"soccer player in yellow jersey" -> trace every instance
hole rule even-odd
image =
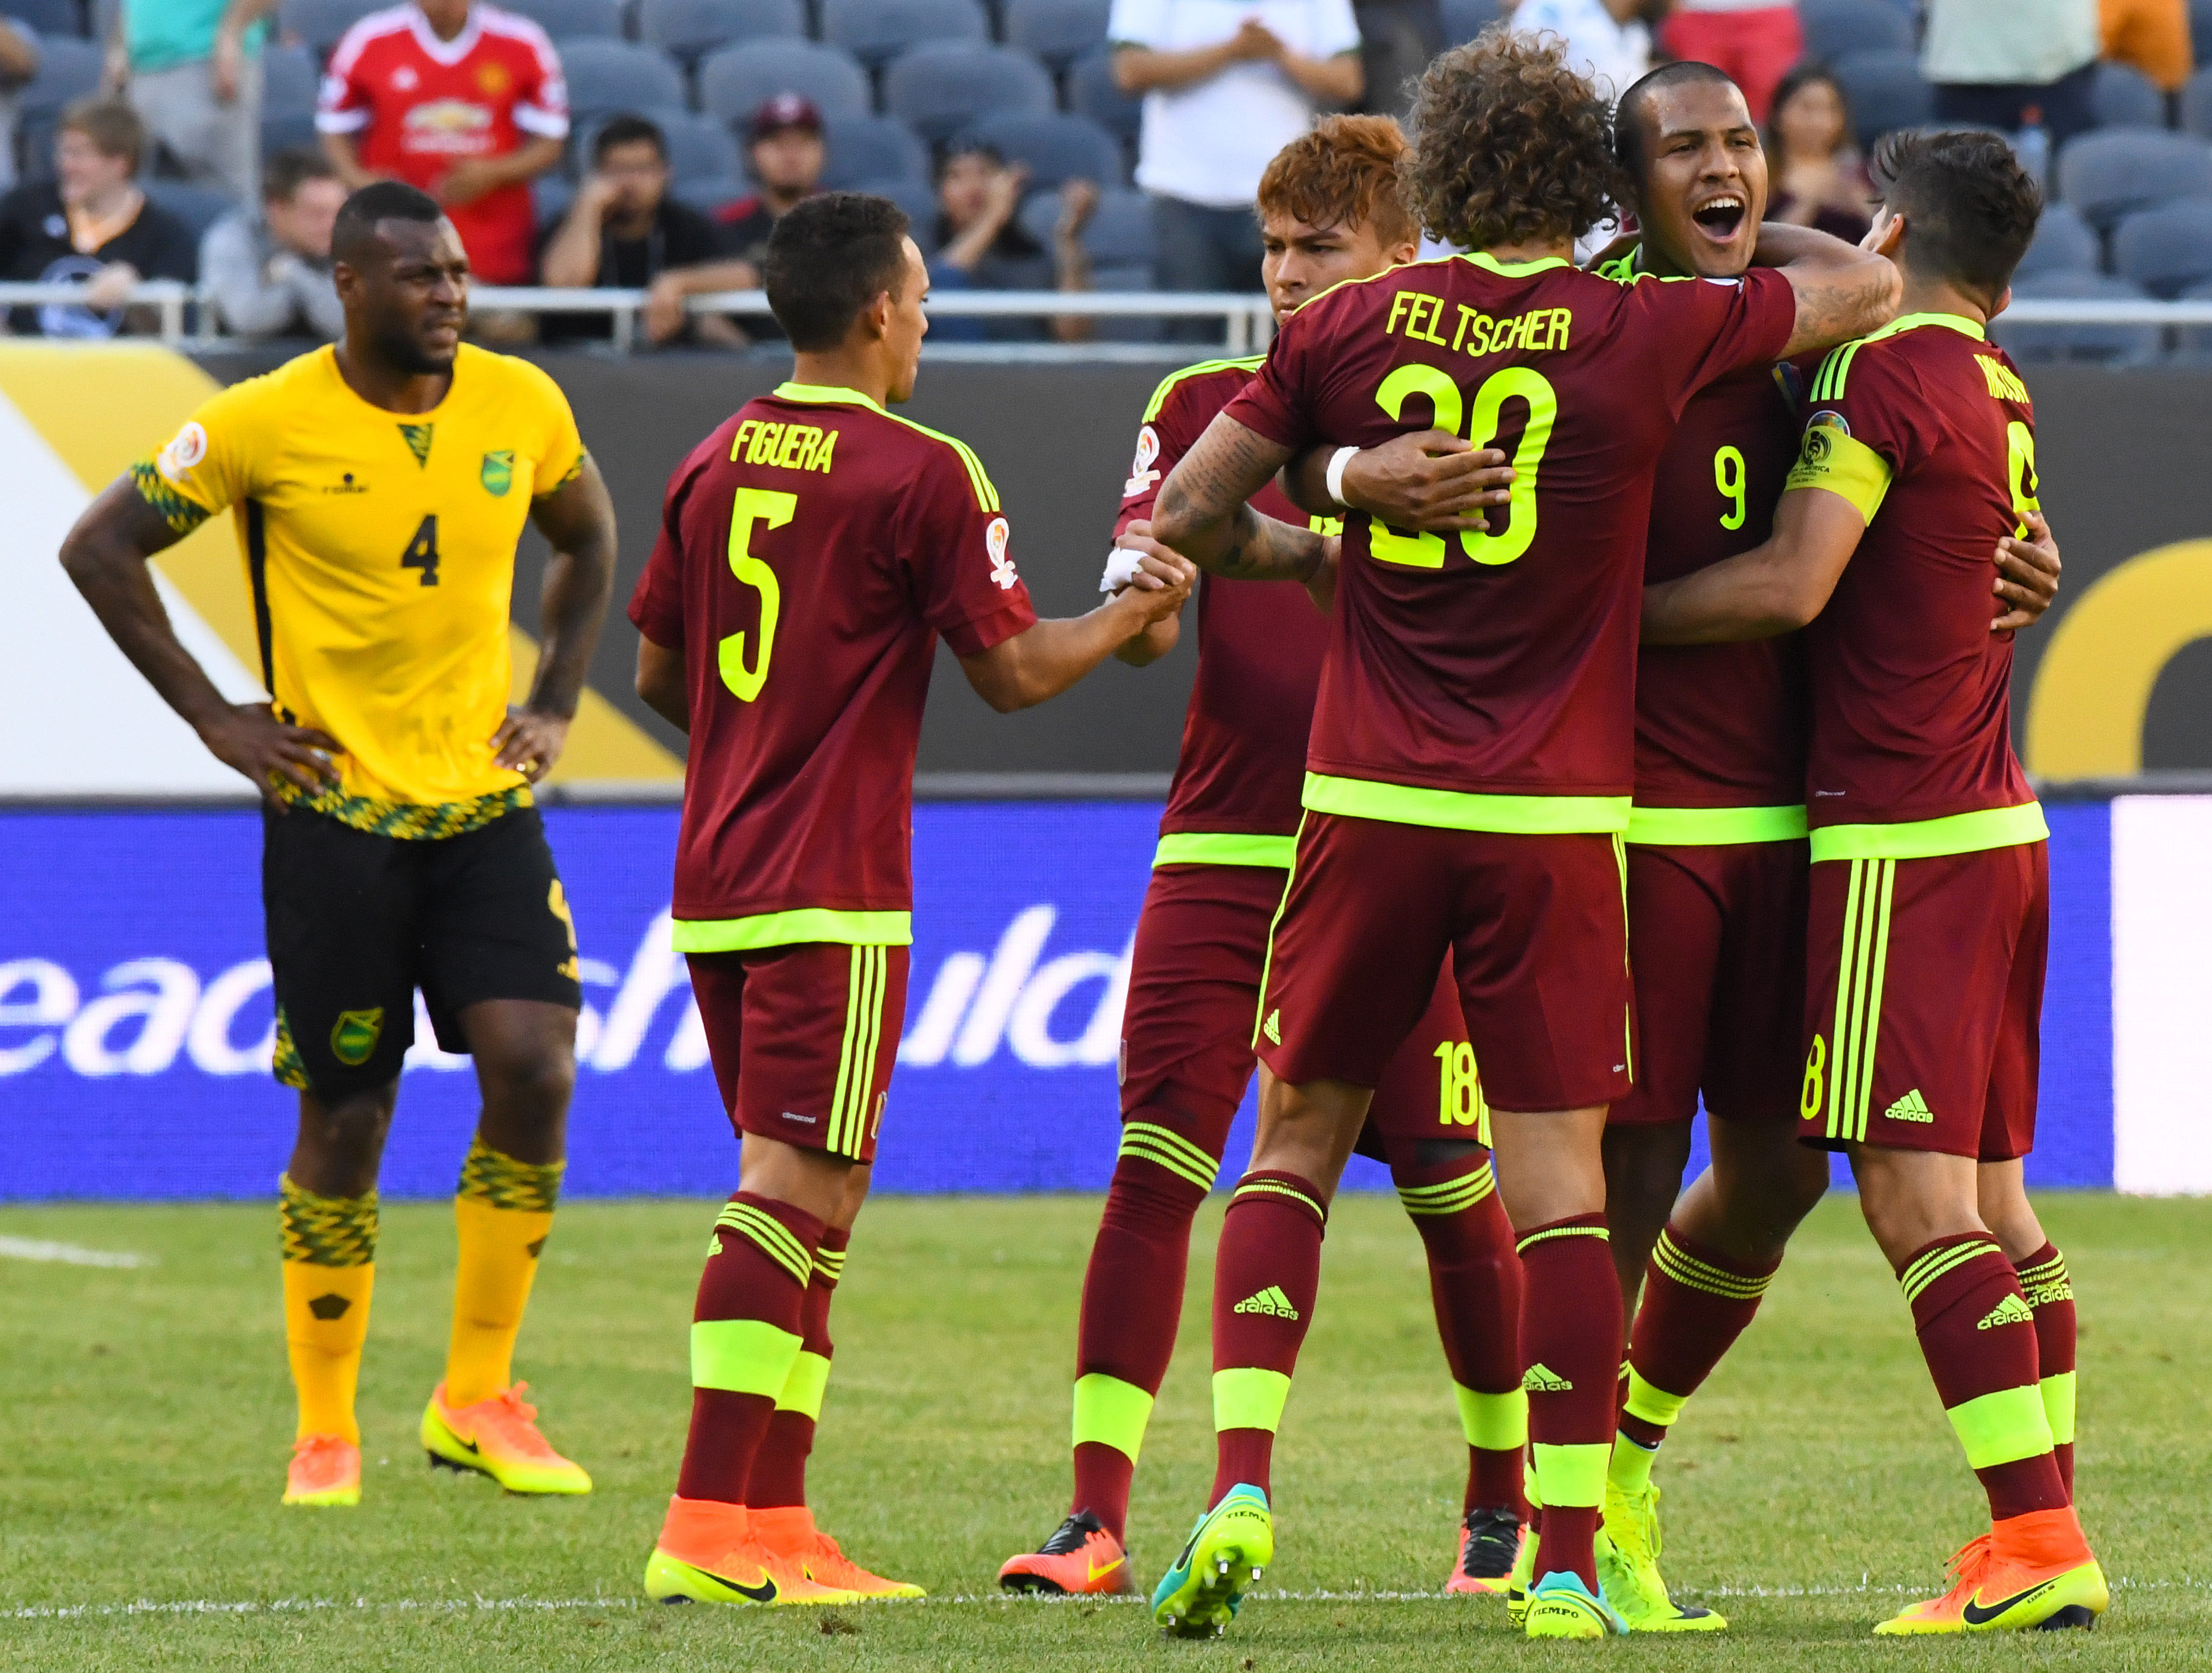
[[[562,1175],[580,991],[573,922],[530,790],[559,757],[610,591],[617,539],[611,504],[559,388],[529,363],[462,345],[470,273],[459,237],[433,198],[398,182],[380,182],[352,195],[335,224],[333,270],[347,319],[345,339],[211,397],[168,445],[102,492],[64,543],[63,562],[118,646],[217,756],[251,779],[264,796],[264,904],[278,1015],[276,1076],[300,1093],[300,1133],[280,1189],[286,1335],[301,1413],[286,1504],[357,1504],[361,1454],[353,1403],[374,1279],[378,1171],[421,989],[441,1046],[475,1056],[483,1111],[459,1179],[459,1269],[448,1360],[420,1426],[432,1463],[482,1471],[514,1492],[583,1494],[590,1479],[547,1444],[511,1375],[511,1355]],[[176,638],[145,567],[148,559],[226,507],[237,518],[258,627],[262,679],[274,703],[229,705]],[[543,596],[544,644],[528,703],[510,712],[509,605],[517,540],[526,516],[553,547]]]

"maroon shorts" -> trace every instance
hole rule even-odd
[[[1253,1034],[1269,928],[1282,900],[1285,873],[1272,867],[1189,864],[1154,869],[1134,940],[1121,1054],[1121,1101],[1123,1116],[1170,1127],[1218,1161],[1255,1067]],[[1441,978],[1432,973],[1428,1008],[1386,1068],[1358,1149],[1380,1160],[1383,1137],[1488,1139],[1455,991],[1447,967]]]
[[[1808,864],[1808,843],[1801,840],[1703,846],[1629,845],[1626,851],[1631,955],[1641,1051],[1634,1088],[1608,1112],[1609,1124],[1670,1124],[1692,1120],[1702,1095],[1710,1116],[1726,1120],[1797,1120],[1801,1081]]]
[[[1962,854],[1889,860],[1825,860],[1811,866],[1806,1031],[1810,1044],[1802,1072],[1800,1138],[1829,1149],[1862,1143],[2000,1161],[2024,1156],[2033,1147],[2037,1106],[2040,1015],[2048,941],[2047,843],[2037,842]]]
[[[1296,1085],[1327,1077],[1372,1087],[1431,1000],[1437,967],[1449,959],[1489,1106],[1521,1112],[1608,1105],[1630,1089],[1635,1042],[1626,947],[1621,843],[1608,834],[1534,835],[1464,831],[1310,812],[1302,827],[1293,876],[1273,933],[1261,1012],[1259,1055],[1279,1078]]]
[[[904,1015],[909,964],[908,947],[804,943],[751,951],[687,955],[691,981],[725,1109],[737,1129],[867,1163],[872,1161]]]

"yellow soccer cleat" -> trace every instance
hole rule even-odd
[[[788,1564],[815,1585],[848,1593],[859,1599],[916,1599],[927,1595],[920,1585],[886,1579],[867,1571],[844,1555],[836,1539],[816,1527],[810,1508],[796,1506],[750,1511],[747,1517],[752,1535],[771,1556]]]
[[[1528,1591],[1523,1628],[1528,1639],[1596,1639],[1625,1634],[1631,1629],[1601,1597],[1594,1596],[1579,1576],[1568,1571],[1547,1573]]]
[[[1197,1521],[1188,1542],[1157,1587],[1152,1600],[1155,1622],[1169,1635],[1184,1638],[1218,1637],[1237,1613],[1246,1588],[1258,1581],[1274,1555],[1272,1513],[1263,1489],[1239,1482]]]
[[[509,1492],[523,1494],[583,1494],[591,1492],[591,1478],[580,1466],[560,1456],[536,1427],[537,1409],[520,1397],[528,1385],[519,1382],[492,1397],[458,1409],[447,1406],[442,1382],[433,1392],[422,1419],[420,1436],[432,1466],[485,1474]]]
[[[1601,1528],[1595,1543],[1596,1566],[1605,1600],[1634,1633],[1718,1632],[1727,1628],[1725,1617],[1702,1607],[1677,1605],[1671,1598],[1657,1567],[1662,1542],[1656,1506],[1660,1489],[1651,1485],[1632,1495],[1608,1481],[1605,1494]]]
[[[333,1434],[310,1434],[296,1440],[282,1501],[284,1505],[330,1507],[358,1506],[361,1494],[361,1454],[358,1446]]]
[[[1531,1527],[1525,1529],[1512,1567],[1508,1576],[1505,1591],[1507,1615],[1510,1625],[1516,1629],[1524,1628],[1528,1603],[1528,1595],[1534,1582],[1534,1567],[1540,1539],[1538,1529]]]

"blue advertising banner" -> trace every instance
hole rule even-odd
[[[296,1100],[268,1076],[274,1016],[260,929],[258,814],[245,811],[14,812],[0,819],[0,1199],[267,1197],[291,1146]],[[1139,803],[926,804],[915,811],[916,912],[908,1015],[883,1129],[876,1188],[893,1191],[1097,1190],[1110,1174],[1116,1141],[1115,1065],[1129,944],[1155,840],[1158,808]],[[577,921],[585,985],[568,1189],[578,1193],[722,1195],[734,1185],[735,1146],[719,1102],[682,960],[666,944],[673,809],[550,808],[546,820]],[[2030,1165],[2031,1184],[2107,1186],[2112,1179],[2109,810],[2094,804],[2052,808],[2053,943],[2045,1018],[2042,1142]],[[440,1197],[451,1191],[477,1107],[468,1060],[441,1053],[420,1018],[382,1178],[387,1196]],[[1249,1149],[1250,1098],[1229,1149],[1231,1177]],[[1352,1186],[1383,1185],[1382,1170],[1355,1160]]]

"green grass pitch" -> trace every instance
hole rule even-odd
[[[1662,1459],[1671,1578],[1735,1622],[1725,1638],[1532,1647],[1506,1630],[1500,1603],[1442,1597],[1464,1459],[1429,1312],[1419,1242],[1389,1200],[1346,1199],[1331,1224],[1322,1295],[1278,1450],[1279,1560],[1229,1639],[1204,1646],[1160,1642],[1139,1606],[1000,1599],[994,1569],[1060,1517],[1075,1303],[1096,1199],[884,1199],[863,1218],[832,1325],[840,1346],[812,1480],[817,1513],[861,1561],[929,1586],[930,1603],[748,1613],[647,1605],[638,1579],[674,1474],[686,1416],[685,1324],[714,1206],[669,1202],[571,1204],[554,1233],[519,1361],[550,1436],[595,1473],[587,1501],[529,1502],[428,1468],[413,1436],[444,1348],[453,1236],[441,1205],[387,1208],[363,1392],[366,1500],[357,1511],[283,1511],[277,1504],[290,1426],[269,1206],[0,1209],[0,1235],[151,1256],[135,1270],[0,1260],[0,1667],[470,1669],[1160,1668],[1220,1670],[1514,1667],[1601,1656],[1644,1670],[2047,1666],[2131,1669],[2211,1666],[2212,1203],[2056,1196],[2042,1204],[2082,1302],[2081,1488],[2085,1520],[2114,1583],[2114,1607],[2096,1634],[1877,1643],[1871,1623],[1926,1587],[1984,1512],[1915,1352],[1905,1308],[1846,1198],[1829,1201],[1805,1230],[1747,1339],[1688,1412]],[[1139,1482],[1132,1542],[1147,1584],[1172,1555],[1211,1477],[1205,1315],[1218,1205],[1200,1217],[1181,1350],[1161,1399]]]

